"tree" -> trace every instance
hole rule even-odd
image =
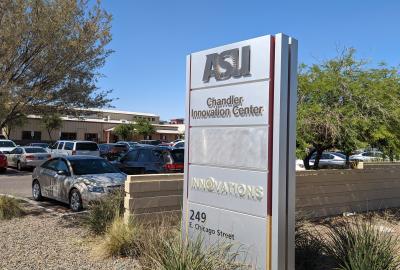
[[[114,128],[113,132],[123,140],[126,141],[131,140],[134,134],[134,124],[120,124]]]
[[[7,138],[10,138],[11,132],[14,127],[19,127],[24,125],[27,121],[27,117],[24,115],[21,114],[17,116],[19,117],[15,117],[13,121],[8,123],[5,126],[5,130]]]
[[[346,49],[336,57],[323,63],[310,66],[301,65],[299,74],[298,127],[298,139],[297,144],[303,149],[311,149],[304,156],[305,167],[309,170],[309,159],[316,152],[314,169],[318,169],[320,156],[327,149],[336,148],[346,152],[347,162],[352,151],[367,145],[378,145],[383,139],[390,142],[383,145],[390,145],[389,148],[399,150],[400,128],[400,116],[399,101],[400,77],[396,69],[389,69],[383,66],[373,69],[366,67],[366,61],[355,59],[355,49]]]
[[[50,112],[59,112],[73,114],[78,114],[75,108],[88,108],[103,107],[109,104],[110,100],[106,97],[110,91],[99,91],[95,84],[99,76],[98,69],[103,66],[107,57],[112,51],[106,48],[111,39],[110,28],[111,16],[101,9],[99,1],[89,10],[86,0],[1,0],[0,5],[0,108],[0,130],[21,115],[28,114],[44,115]]]
[[[135,123],[134,125],[135,133],[143,136],[144,139],[148,136],[155,133],[156,130],[154,126],[146,119],[138,119]]]
[[[49,137],[51,142],[53,142],[53,138],[52,138],[51,134],[54,130],[59,129],[62,127],[62,120],[60,115],[56,113],[54,114],[49,114],[42,116],[42,120],[44,128],[47,130]]]

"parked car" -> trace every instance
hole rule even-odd
[[[13,150],[13,149],[18,146],[13,142],[14,141],[8,140],[0,139],[0,151],[4,153],[2,154],[6,154]]]
[[[155,145],[159,145],[163,142],[159,140],[141,140],[137,143],[142,144],[153,145],[157,146]]]
[[[319,168],[344,168],[346,164],[346,158],[347,157],[342,154],[334,152],[323,152],[319,162]],[[315,152],[311,157],[309,164],[312,166],[314,165],[316,156]]]
[[[305,169],[304,163],[303,160],[299,159],[296,159],[296,171],[304,171]]]
[[[379,151],[366,151],[364,152],[363,152],[350,156],[350,160],[361,161],[376,161],[383,160],[383,153]]]
[[[51,148],[51,153],[53,157],[58,156],[84,155],[96,156],[98,157],[100,156],[100,152],[97,143],[90,141],[64,141],[60,140],[55,143]]]
[[[172,147],[177,148],[184,148],[185,146],[185,141],[181,140],[181,141],[174,142],[172,145]]]
[[[36,167],[32,175],[32,194],[34,199],[39,201],[46,197],[54,199],[69,204],[72,211],[79,211],[86,207],[91,201],[99,199],[109,193],[122,188],[126,179],[126,175],[122,173],[105,159],[99,157],[89,156],[68,156],[52,158],[40,166]]]
[[[0,173],[2,173],[6,172],[8,165],[7,156],[1,152],[0,153]]]
[[[7,153],[8,161],[8,166],[16,167],[20,171],[26,169],[31,169],[39,165],[51,157],[51,156],[46,150],[41,147],[33,147],[27,146],[29,147],[17,147],[12,150],[8,155]]]
[[[41,148],[47,149],[49,148],[49,144],[47,143],[31,143],[26,146],[28,146],[43,147]]]
[[[137,142],[129,141],[119,141],[115,143],[120,144],[124,144],[128,147],[131,148],[135,148],[138,144]]]
[[[99,144],[100,156],[110,161],[115,160],[123,155],[127,152],[129,151],[130,147],[125,144],[113,143],[109,143],[107,144]]]
[[[162,147],[149,146],[140,147],[131,150],[125,155],[113,163],[117,167],[122,171],[128,174],[162,173],[183,172],[184,166],[184,149],[169,149]]]

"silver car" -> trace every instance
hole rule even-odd
[[[26,147],[17,147],[12,150],[9,154],[6,154],[8,159],[8,166],[16,167],[20,171],[27,168],[34,168],[50,158],[50,154],[44,149],[41,147],[24,146]]]
[[[44,197],[51,198],[69,204],[72,211],[79,211],[86,207],[90,201],[96,200],[101,198],[107,194],[118,189],[122,189],[127,176],[122,173],[110,163],[106,160],[102,158],[91,156],[69,156],[67,157],[57,157],[51,159],[35,169],[32,175],[32,194],[34,199],[39,201]]]
[[[334,152],[323,152],[320,159],[319,164],[319,168],[327,168],[325,169],[332,168],[344,168],[346,165],[346,156],[340,153]],[[314,153],[311,158],[309,162],[310,166],[313,166],[315,162],[316,154],[317,153]]]

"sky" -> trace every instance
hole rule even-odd
[[[357,48],[357,56],[375,63],[383,61],[393,66],[400,65],[400,1],[392,0],[382,1],[362,0],[337,0],[265,1],[205,0],[198,1],[190,0],[157,0],[102,0],[102,7],[113,15],[112,28],[113,41],[108,46],[115,51],[107,60],[106,65],[99,71],[105,75],[99,80],[98,87],[103,90],[114,90],[110,97],[115,99],[111,105],[116,109],[159,114],[162,120],[184,117],[185,82],[186,78],[186,54],[268,34],[284,33],[296,38],[299,43],[299,63],[314,64],[335,56],[338,50],[347,47]]]

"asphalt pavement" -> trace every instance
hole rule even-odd
[[[11,168],[8,168],[6,173],[0,173],[0,194],[6,194],[21,197],[27,198],[31,198],[32,194],[31,191],[32,173],[28,171],[21,171],[21,172]]]
[[[5,194],[23,198],[33,200],[31,187],[32,183],[32,172],[28,171],[18,171],[12,168],[8,168],[6,173],[0,173],[0,194]],[[49,210],[55,211],[59,213],[67,213],[71,212],[68,205],[49,199],[45,199],[45,200],[37,204]]]

